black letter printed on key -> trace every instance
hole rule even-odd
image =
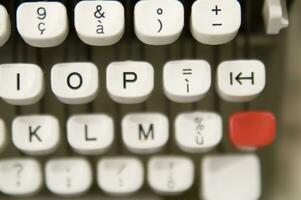
[[[137,74],[134,72],[123,72],[123,88],[126,89],[127,89],[127,83],[129,83],[136,82],[137,80]]]
[[[96,141],[97,139],[98,138],[89,137],[88,132],[88,125],[85,125],[85,140],[88,141]]]
[[[40,126],[41,125],[37,126],[33,131],[32,126],[29,126],[29,140],[31,143],[34,136],[39,142],[43,142],[42,141],[38,134],[37,135],[38,130],[42,127]]]
[[[17,73],[17,89],[19,92],[20,88],[20,73]]]
[[[149,138],[150,135],[152,140],[154,139],[154,124],[150,124],[149,128],[147,132],[147,134],[145,131],[142,125],[143,124],[139,124],[139,140],[140,140],[144,139],[142,138],[143,136],[145,141],[146,140]]]
[[[82,75],[77,72],[73,72],[69,74],[67,78],[67,83],[68,87],[74,90],[78,89],[82,86],[83,80]],[[72,78],[75,79],[77,78],[78,79],[78,83],[77,84],[71,83],[71,80]]]

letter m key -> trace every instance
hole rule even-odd
[[[140,123],[138,127],[139,129],[139,140],[148,140],[150,138],[152,140],[154,140],[155,135],[154,134],[154,124],[150,124],[147,129],[144,129],[143,125],[141,124]]]

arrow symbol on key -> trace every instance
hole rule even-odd
[[[251,76],[247,77],[243,77],[242,74],[242,72],[240,72],[237,76],[236,74],[235,79],[233,74],[234,73],[230,72],[230,84],[232,85],[234,84],[234,80],[238,82],[241,86],[243,83],[242,81],[246,80],[250,80],[252,85],[254,85],[254,72],[251,72]]]

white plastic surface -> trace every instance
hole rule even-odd
[[[183,29],[184,25],[184,7],[180,1],[170,0],[143,0],[137,2],[135,6],[134,13],[134,27],[136,35],[141,41],[147,44],[154,45],[166,45],[175,42],[179,37]]]

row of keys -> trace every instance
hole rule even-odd
[[[20,5],[17,10],[17,28],[24,41],[30,45],[37,47],[50,47],[58,45],[64,41],[68,33],[68,18],[65,6],[59,2],[27,2]],[[125,27],[125,18],[123,5],[117,1],[80,1],[76,6],[74,10],[74,20],[75,28],[80,39],[84,42],[90,45],[102,46],[111,45],[117,42],[122,38]],[[184,27],[184,7],[180,1],[170,0],[163,1],[159,0],[149,0],[147,1],[138,1],[135,6],[134,13],[134,28],[137,36],[143,43],[154,45],[164,45],[172,43],[178,39]],[[191,30],[194,37],[200,42],[207,44],[220,44],[225,43],[233,39],[239,29],[241,21],[241,10],[239,2],[235,0],[228,0],[221,2],[217,0],[198,0],[192,5],[191,20]]]
[[[163,69],[163,86],[166,96],[172,101],[180,103],[189,103],[196,102],[202,99],[211,87],[211,67],[205,60],[180,60],[167,62]],[[151,94],[154,88],[154,68],[150,63],[138,61],[126,61],[122,62],[113,62],[107,67],[106,74],[106,84],[107,90],[110,96],[114,101],[124,104],[133,104],[145,102]],[[224,100],[232,102],[244,102],[253,100],[261,93],[265,86],[265,67],[263,63],[257,60],[237,60],[223,62],[218,66],[217,73],[217,91]],[[93,63],[85,62],[77,63],[62,63],[54,65],[51,70],[51,88],[56,97],[62,102],[68,104],[81,104],[88,103],[94,100],[98,92],[99,82],[99,75],[98,68]],[[44,93],[44,80],[43,73],[40,67],[34,64],[2,64],[0,67],[0,95],[2,99],[11,104],[16,105],[24,105],[33,104],[39,101],[42,97]]]
[[[27,2],[20,5],[17,10],[17,28],[24,41],[30,45],[37,47],[50,47],[58,45],[64,41],[67,36],[69,28],[67,12],[65,6],[59,2]],[[80,1],[76,6],[74,10],[74,23],[76,31],[80,39],[85,43],[90,45],[101,46],[111,45],[117,42],[122,38],[125,27],[125,13],[123,5],[117,1]],[[134,29],[137,36],[142,42],[152,45],[164,45],[172,43],[178,39],[184,27],[184,7],[180,1],[172,0],[141,0],[136,3],[134,11]],[[193,3],[191,10],[190,25],[191,32],[195,39],[201,43],[214,45],[221,44],[231,41],[237,33],[241,24],[241,9],[239,1],[235,0],[198,0]],[[282,16],[282,5],[279,0],[274,1],[266,0],[264,8],[265,18],[268,33],[278,33],[280,29],[288,26],[288,19]],[[6,42],[10,33],[10,21],[7,13],[4,7],[0,5],[0,46]]]
[[[17,11],[17,27],[20,34],[27,43],[36,47],[50,47],[58,45],[65,40],[69,30],[67,13],[64,5],[58,2],[29,2],[21,4]],[[124,7],[117,1],[97,1],[82,1],[77,4],[74,10],[74,20],[75,28],[80,39],[85,43],[90,45],[101,46],[111,45],[117,42],[122,38],[125,27]],[[166,0],[163,2],[159,0],[142,0],[136,4],[134,12],[134,28],[137,36],[142,42],[152,45],[164,45],[172,43],[178,39],[184,27],[184,8],[180,1]],[[191,31],[196,40],[202,43],[214,45],[225,43],[230,41],[234,38],[238,31],[241,23],[241,10],[239,2],[235,0],[220,1],[218,0],[196,0],[192,7],[190,21]],[[263,11],[267,34],[278,34],[281,29],[288,26],[287,10],[284,0],[265,0]],[[10,22],[8,14],[4,7],[0,5],[0,47],[8,40],[10,33]]]
[[[209,151],[218,145],[223,137],[222,124],[222,119],[217,113],[209,112],[191,112],[178,114],[174,122],[174,127],[175,141],[180,149],[189,153],[200,153]],[[132,113],[124,116],[121,125],[121,134],[122,140],[129,151],[138,154],[146,154],[159,152],[165,147],[170,136],[168,119],[165,115],[158,113]],[[115,137],[114,124],[112,118],[104,114],[84,114],[71,116],[68,120],[66,127],[66,135],[69,145],[78,153],[85,155],[97,155],[106,152],[112,145]],[[12,125],[12,140],[14,145],[23,152],[30,155],[43,155],[51,153],[55,151],[60,143],[61,137],[59,122],[55,117],[48,115],[31,115],[27,116],[21,116],[14,119]],[[276,126],[275,118],[272,113],[266,112],[243,112],[233,114],[229,120],[229,137],[231,142],[238,148],[246,150],[253,150],[271,144],[275,138]],[[4,122],[0,122],[0,148],[4,149],[7,139]]]
[[[201,165],[201,179],[200,198],[208,200],[222,200],[245,199],[258,200],[261,194],[260,160],[253,154],[240,155],[232,154],[234,155],[214,156],[208,156],[203,159]],[[149,159],[147,166],[147,173],[146,177],[149,187],[155,192],[159,194],[170,195],[175,195],[185,192],[193,185],[195,177],[195,171],[194,166],[191,160],[185,157],[179,156],[156,156]],[[46,162],[45,167],[45,182],[48,189],[55,194],[63,196],[79,195],[89,190],[93,182],[92,168],[89,162],[84,158],[76,157],[74,158],[66,158],[52,159]],[[101,159],[97,164],[97,174],[96,178],[99,187],[105,192],[112,195],[124,195],[131,194],[138,191],[144,183],[144,168],[142,162],[134,157],[113,157]],[[18,158],[14,159],[0,160],[0,191],[8,195],[20,196],[36,194],[42,186],[43,180],[43,174],[41,164],[34,159],[26,158]]]

